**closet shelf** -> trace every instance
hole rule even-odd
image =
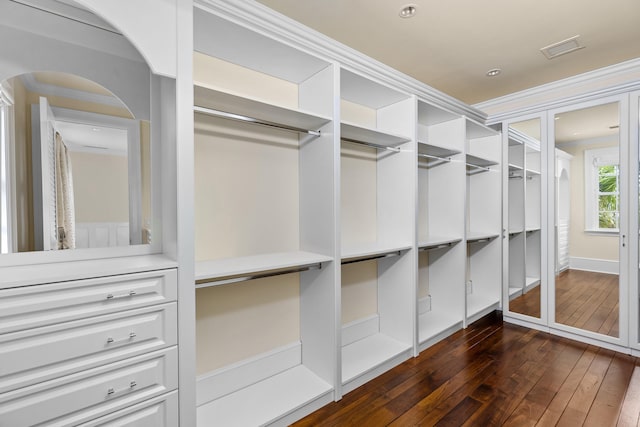
[[[540,171],[531,169],[526,169],[526,171],[527,177],[534,176],[539,176],[541,174]]]
[[[509,287],[509,299],[511,300],[518,297],[522,295],[522,289],[523,288],[511,285]]]
[[[510,229],[508,232],[510,236],[512,236],[518,234],[523,233],[525,230],[521,228],[517,229]]]
[[[405,137],[382,132],[376,130],[363,127],[352,124],[341,122],[341,140],[347,142],[369,146],[380,149],[384,149],[392,151],[400,151],[397,146],[411,140],[409,137]]]
[[[536,232],[541,230],[541,227],[538,225],[534,225],[530,226],[527,226],[525,231],[528,233]]]
[[[460,328],[463,322],[463,317],[462,310],[457,314],[446,306],[439,309],[434,306],[431,311],[419,315],[419,344],[422,344],[453,328]]]
[[[499,233],[477,232],[468,232],[466,237],[467,243],[472,243],[487,242],[495,238],[499,237]]]
[[[296,272],[317,268],[321,268],[322,264],[334,260],[330,257],[310,252],[297,251],[291,252],[274,253],[259,255],[196,262],[195,269],[196,288],[219,285]]]
[[[299,408],[311,403],[321,401],[320,406],[331,401],[333,388],[303,365],[298,365],[281,373],[200,406],[197,409],[197,426],[204,426],[216,425],[229,426],[267,425],[276,422],[288,414]]]
[[[456,237],[435,237],[430,236],[426,240],[419,242],[419,250],[425,250],[438,249],[443,248],[450,247],[459,242],[462,241],[462,238]]]
[[[518,165],[509,163],[508,168],[509,166],[509,172],[523,171],[523,167]]]
[[[344,385],[356,380],[361,376],[388,362],[398,357],[405,359],[410,357],[411,345],[400,342],[389,336],[381,333],[377,333],[347,345],[342,348],[342,381]]]
[[[393,256],[397,256],[410,249],[412,245],[403,245],[397,246],[385,245],[375,242],[371,243],[354,245],[349,245],[342,248],[342,255],[341,260],[342,264],[371,260],[376,259]]]
[[[232,120],[281,129],[316,136],[320,135],[319,129],[332,119],[282,107],[251,99],[196,85],[194,89],[194,111],[200,113]]]
[[[467,318],[472,317],[483,313],[487,311],[495,306],[497,308],[500,302],[500,297],[491,297],[490,295],[482,294],[472,294],[467,294]]]
[[[460,151],[429,144],[424,142],[418,142],[418,157],[434,160],[434,162],[429,162],[429,164],[441,164],[441,162],[450,162],[452,156],[462,153]]]
[[[469,154],[466,154],[466,159],[467,171],[473,173],[477,173],[481,172],[490,171],[490,167],[498,164],[498,162],[486,159]]]
[[[539,285],[541,280],[540,277],[535,277],[527,276],[525,280],[525,287],[524,292],[527,292]]]

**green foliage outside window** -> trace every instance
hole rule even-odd
[[[599,228],[606,229],[617,229],[619,226],[619,169],[618,165],[607,165],[598,167],[598,220]]]

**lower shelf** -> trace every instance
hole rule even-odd
[[[539,285],[541,279],[538,277],[528,277],[530,276],[526,277],[525,288],[525,292],[527,292],[532,289]]]
[[[475,320],[474,317],[481,316],[491,311],[499,305],[500,300],[499,296],[494,296],[479,294],[467,294],[467,320],[471,322]]]
[[[303,365],[298,365],[292,368],[247,387],[197,407],[197,426],[202,427],[217,425],[229,427],[234,426],[255,426],[267,424],[281,420],[288,415],[309,406],[309,413],[333,400],[333,388]]]
[[[447,332],[462,325],[463,321],[461,315],[456,315],[449,310],[442,309],[438,310],[433,310],[420,315],[419,318],[419,344],[421,345],[443,334],[447,335]]]
[[[510,286],[509,289],[509,298],[510,300],[520,296],[522,295],[523,288],[515,286]]]
[[[377,333],[347,345],[342,348],[342,380],[345,390],[350,390],[358,386],[361,380],[365,382],[385,371],[396,364],[398,358],[403,360],[409,357],[412,346],[401,342],[382,333]]]

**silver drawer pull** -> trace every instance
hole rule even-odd
[[[138,385],[137,384],[135,381],[131,381],[129,387],[117,390],[113,388],[109,388],[107,391],[107,395],[115,395],[113,394],[129,391]]]
[[[117,342],[126,341],[134,339],[137,335],[135,332],[130,332],[130,333],[127,338],[119,339],[121,340],[116,340],[112,337],[108,337],[106,341],[107,341],[107,344],[111,344]]]
[[[118,295],[108,294],[106,297],[107,300],[115,299],[131,297],[136,295],[136,291],[133,290],[126,294]]]

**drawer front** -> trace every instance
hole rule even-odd
[[[74,426],[97,418],[177,389],[177,349],[173,348],[144,355],[70,375],[6,393],[0,394],[0,427],[23,427],[45,424],[49,427],[60,426]]]
[[[176,302],[162,305],[149,307],[85,319],[0,335],[0,393],[50,379],[130,357],[140,354],[172,346],[177,344],[177,311]]]
[[[178,427],[178,392],[172,392],[170,394],[146,401],[142,403],[79,425],[78,427],[174,427]]]
[[[150,272],[106,277],[97,279],[81,280],[0,290],[0,334],[72,320],[168,302],[175,301],[177,294],[177,271],[173,269]]]

